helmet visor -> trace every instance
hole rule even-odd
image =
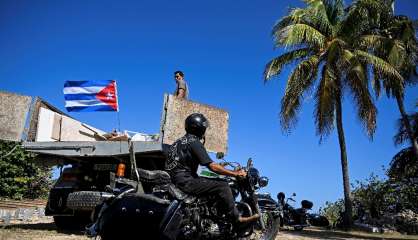
[[[206,127],[204,128],[209,128],[209,125],[210,127],[209,121],[205,120],[207,121],[204,121],[202,122],[202,126]]]

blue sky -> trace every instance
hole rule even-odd
[[[0,8],[0,89],[13,92],[41,97],[64,111],[63,85],[65,80],[106,79],[117,79],[120,105],[121,129],[150,133],[158,133],[163,99],[163,93],[174,91],[173,71],[183,69],[190,87],[190,99],[228,110],[230,115],[229,150],[227,159],[244,163],[248,157],[252,157],[262,173],[270,178],[270,185],[265,190],[275,194],[280,191],[290,194],[296,191],[298,200],[311,199],[318,208],[327,200],[332,201],[343,196],[342,179],[338,141],[335,130],[321,146],[315,132],[313,116],[313,101],[307,98],[300,113],[298,125],[290,135],[282,135],[278,118],[280,100],[283,94],[288,70],[269,84],[263,84],[262,73],[267,61],[282,51],[273,49],[270,32],[275,21],[284,15],[291,6],[302,6],[300,1],[281,0],[201,1],[184,0],[174,1],[136,1],[80,0],[65,1],[29,0],[1,0]],[[373,142],[368,140],[355,115],[350,96],[346,96],[343,108],[343,114],[351,181],[367,178],[372,172],[383,176],[382,166],[387,166],[393,156],[399,149],[393,145],[392,138],[395,132],[395,122],[399,115],[395,102],[383,96],[376,102],[378,109],[378,127]],[[70,114],[79,120],[108,131],[118,126],[116,113],[78,113]],[[397,0],[396,12],[405,15],[418,19],[418,2],[411,0]],[[417,87],[407,89],[405,103],[406,108],[411,112],[418,98]]]

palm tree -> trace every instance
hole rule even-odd
[[[415,158],[413,148],[414,147],[410,146],[403,149],[394,156],[390,164],[390,166],[387,172],[388,176],[392,179],[400,181],[410,181],[418,177],[418,158]],[[394,137],[394,141],[395,145],[400,145],[406,142],[409,138],[409,134],[404,123],[403,119],[398,119],[398,132]],[[412,126],[414,137],[416,139],[418,139],[418,111],[408,116],[409,121]]]
[[[306,7],[293,9],[289,14],[278,21],[273,28],[272,33],[274,37],[275,47],[283,47],[288,51],[270,61],[266,66],[264,74],[265,82],[279,75],[284,66],[293,63],[297,63],[288,78],[285,93],[281,101],[280,121],[283,130],[289,131],[297,121],[297,114],[306,93],[310,90],[315,90],[314,98],[316,103],[314,113],[315,117],[316,131],[321,140],[332,132],[335,120],[339,141],[344,190],[345,210],[345,222],[347,226],[351,226],[352,220],[352,207],[346,148],[342,117],[342,101],[345,91],[351,92],[358,110],[357,114],[369,137],[372,138],[376,128],[376,117],[377,111],[370,94],[368,85],[369,81],[368,71],[370,66],[380,71],[382,75],[397,79],[403,78],[390,64],[380,58],[360,49],[356,48],[357,32],[350,29],[356,29],[356,24],[345,20],[347,19],[342,0],[305,0]]]
[[[393,96],[396,100],[407,135],[416,158],[418,159],[418,143],[415,137],[404,106],[404,89],[405,85],[412,85],[417,83],[415,77],[418,76],[416,69],[418,61],[418,43],[415,31],[414,22],[406,16],[394,16],[394,1],[382,0],[358,0],[354,5],[351,11],[355,12],[357,16],[362,15],[366,17],[363,25],[367,26],[367,29],[363,29],[364,35],[360,40],[360,44],[364,50],[370,52],[386,61],[396,68],[399,73],[403,76],[404,81],[399,81],[399,79],[394,79],[381,73],[378,69],[373,69],[374,75],[373,85],[376,95],[379,96],[382,84],[389,97]],[[359,21],[358,18],[352,21]]]

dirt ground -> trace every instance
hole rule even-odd
[[[0,240],[77,240],[88,240],[84,233],[79,231],[59,231],[55,226],[51,218],[45,218],[38,221],[35,220],[29,223],[13,222],[10,225],[6,226],[0,224]],[[397,234],[371,234],[356,232],[350,232],[350,233],[338,231],[333,231],[315,228],[309,228],[300,232],[296,232],[290,229],[282,229],[276,239],[277,240],[289,239],[292,240],[318,240],[322,239],[329,240],[343,240],[362,239],[367,240],[390,239],[418,239],[418,236],[408,236]]]

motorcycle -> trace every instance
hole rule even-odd
[[[311,209],[313,205],[313,203],[307,200],[302,200],[301,203],[302,207],[300,208],[294,208],[291,204],[290,206],[289,201],[293,202],[297,202],[292,198],[297,195],[294,192],[291,197],[287,198],[285,202],[284,203],[285,196],[283,193],[279,193],[277,197],[282,209],[283,209],[283,215],[281,219],[280,224],[282,227],[285,225],[293,227],[295,231],[300,231],[304,228],[309,226],[308,221],[308,216],[307,211]]]
[[[308,211],[312,209],[313,205],[312,201],[304,200],[301,201],[301,208],[295,208],[289,204],[289,201],[296,202],[293,198],[297,195],[294,192],[291,197],[286,199],[284,202],[285,197],[284,193],[279,193],[277,197],[282,214],[280,222],[280,226],[282,227],[285,225],[293,227],[297,231],[302,231],[305,227],[312,226],[325,227],[329,225],[328,219],[324,216],[317,214],[308,213]]]
[[[273,218],[266,210],[258,205],[256,190],[266,186],[268,182],[268,177],[260,177],[258,170],[253,166],[253,162],[250,157],[245,168],[238,163],[225,161],[221,164],[232,166],[235,170],[244,169],[247,173],[246,178],[221,177],[217,178],[215,173],[210,177],[219,181],[226,181],[230,187],[236,200],[236,206],[242,216],[250,216],[257,213],[261,216],[258,221],[250,223],[237,225],[229,221],[226,217],[221,215],[218,211],[219,202],[212,196],[206,197],[197,197],[183,192],[171,183],[169,173],[160,170],[152,171],[136,168],[137,182],[124,179],[119,180],[116,188],[108,189],[109,197],[105,198],[102,204],[96,207],[93,216],[94,224],[87,228],[87,236],[92,237],[100,236],[102,240],[115,239],[128,239],[135,238],[140,239],[181,240],[204,239],[258,239],[274,240],[276,234],[272,232]],[[218,154],[217,158],[222,158],[224,154]],[[258,235],[253,234],[256,230]]]
[[[273,235],[274,236],[276,236],[279,231],[280,221],[281,217],[283,216],[283,212],[278,203],[271,197],[270,193],[257,193],[257,195],[258,203],[265,219],[265,225],[269,227],[265,228],[270,230],[264,234],[268,237],[264,239],[274,239]]]

